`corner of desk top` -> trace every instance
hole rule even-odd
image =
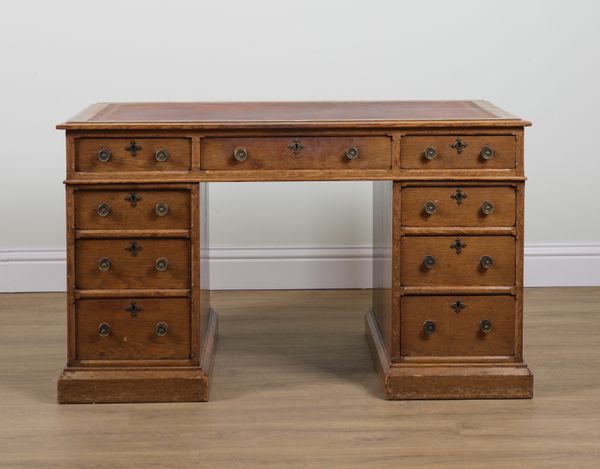
[[[90,120],[93,117],[110,105],[112,103],[96,103],[88,106],[80,112],[66,121],[60,123],[56,125],[56,129],[61,130],[66,130],[72,128],[74,124],[84,124]]]

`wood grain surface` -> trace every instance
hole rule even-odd
[[[79,190],[75,192],[75,221],[77,230],[131,230],[190,229],[190,192],[186,190],[140,190],[132,188],[131,190]],[[110,208],[107,216],[99,216],[98,209],[101,204],[107,204]],[[157,214],[157,204],[164,204],[168,209],[164,215]],[[130,200],[133,193],[135,197],[133,204]]]
[[[190,241],[183,239],[125,239],[104,239],[100,240],[80,239],[75,242],[76,284],[76,289],[133,289],[137,288],[152,289],[183,289],[190,288]],[[98,264],[101,258],[109,258],[112,265],[108,271],[99,271]],[[156,266],[156,261],[161,258],[168,259],[168,268],[164,271],[157,271]],[[128,249],[134,241],[140,249],[135,256]]]
[[[596,469],[600,458],[600,374],[595,371],[600,360],[600,345],[594,332],[600,328],[600,288],[546,288],[525,290],[525,353],[536,374],[536,396],[533,400],[385,401],[363,335],[363,317],[371,302],[371,291],[290,291],[212,292],[213,301],[220,314],[220,335],[211,399],[208,403],[116,404],[72,406],[56,405],[55,379],[65,360],[66,319],[64,294],[0,294],[0,414],[0,467],[9,469],[91,468],[132,469],[154,467],[164,469],[255,467],[284,468],[432,468],[475,469],[484,468]]]
[[[190,358],[190,302],[188,298],[166,299],[131,298],[129,299],[84,299],[76,302],[77,360],[105,360],[114,359],[129,360],[152,359],[179,359]],[[155,332],[155,327],[159,322],[168,325],[166,335],[158,336]],[[99,324],[108,324],[111,329],[107,336],[100,336],[98,330]],[[126,310],[133,305],[139,310],[133,315]]]
[[[401,256],[402,286],[507,286],[515,284],[515,241],[514,237],[500,236],[404,236],[401,241]],[[481,267],[480,263],[482,256],[488,256],[492,258],[492,265],[487,270]],[[424,267],[423,262],[426,256],[434,256],[436,265],[429,269]],[[450,246],[458,241],[465,245],[460,252]]]
[[[406,187],[402,189],[401,224],[407,227],[511,227],[515,226],[516,206],[516,196],[514,187],[488,187],[474,186],[468,187],[452,186],[439,187],[429,186],[427,187]],[[429,202],[433,202],[435,209],[434,213],[428,214],[423,207]],[[491,204],[493,208],[490,214],[484,213],[482,206],[485,202]],[[459,204],[454,197],[458,190],[465,197]]]
[[[284,137],[256,138],[258,137],[210,138],[201,139],[201,169],[212,170],[234,169],[239,170],[280,170],[325,169],[332,170],[387,169],[391,168],[392,144],[390,137],[358,137],[354,136],[334,137],[305,137],[297,138],[293,135]],[[233,155],[234,148],[246,148],[248,157],[243,161],[236,160]],[[352,147],[358,149],[358,158],[351,160],[346,155],[346,151]],[[294,151],[290,147],[295,143],[303,146]]]
[[[514,169],[516,162],[516,136],[479,135],[475,136],[447,135],[432,135],[428,136],[406,136],[401,139],[401,167],[405,169],[427,169],[431,170],[448,169]],[[481,157],[480,152],[484,146],[488,146],[494,150],[493,156],[488,160]],[[438,155],[432,159],[425,158],[424,152],[427,147],[433,147]],[[451,147],[456,144],[458,137],[466,147],[460,152]]]

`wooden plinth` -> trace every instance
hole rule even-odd
[[[410,364],[392,365],[386,352],[373,312],[369,311],[365,317],[366,336],[377,370],[383,382],[385,399],[411,400],[420,399],[472,399],[533,398],[533,376],[525,363],[517,363],[508,365],[480,364],[443,365],[439,364],[416,365]]]
[[[58,403],[117,403],[140,402],[187,402],[208,400],[210,379],[213,367],[217,333],[217,313],[211,309],[206,332],[201,363],[199,367],[184,368],[150,367],[137,369],[125,368],[96,369],[92,368],[66,368],[57,381]]]

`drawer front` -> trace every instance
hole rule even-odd
[[[76,301],[77,358],[83,360],[108,359],[185,359],[190,357],[190,302],[187,298],[165,299],[87,299]]]
[[[515,282],[515,255],[516,251],[515,238],[508,236],[462,236],[458,237],[444,236],[404,236],[401,242],[401,255],[402,285],[407,286],[512,286]]]
[[[135,139],[85,138],[75,140],[76,162],[76,171],[87,172],[100,172],[105,173],[135,171],[189,171],[191,164],[191,141],[185,138],[173,139],[145,138]]]
[[[442,357],[447,356],[465,357],[474,356],[514,356],[515,338],[515,299],[511,296],[404,296],[401,303],[401,355],[406,356]]]
[[[264,170],[275,169],[389,169],[391,165],[391,139],[387,137],[304,137],[300,138],[288,137],[276,138],[204,138],[201,143],[201,169],[230,169],[247,170],[260,169]]]
[[[186,289],[190,287],[190,242],[186,239],[129,239],[99,240],[81,239],[76,241],[76,289],[126,289],[130,288],[143,289],[153,288],[160,289]]]
[[[408,187],[402,189],[401,202],[401,213],[402,225],[416,227],[432,226],[443,227],[448,226],[477,227],[493,226],[498,227],[510,227],[515,225],[516,207],[516,193],[513,187]]]
[[[98,230],[103,229],[111,230],[120,229],[124,230],[145,229],[190,229],[190,192],[185,190],[134,190],[130,191],[118,190],[77,190],[75,194],[75,217],[76,229]]]
[[[516,164],[516,139],[512,136],[406,136],[401,139],[401,167],[407,169],[514,169]]]

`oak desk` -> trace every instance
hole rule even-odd
[[[150,103],[95,104],[57,128],[66,130],[67,180],[68,361],[58,383],[58,401],[64,403],[177,401],[207,401],[217,329],[217,313],[211,309],[208,287],[208,228],[206,183],[221,181],[373,180],[374,287],[372,308],[366,315],[366,335],[388,399],[486,398],[531,398],[534,380],[522,357],[524,196],[523,129],[530,124],[483,101],[400,102]]]

